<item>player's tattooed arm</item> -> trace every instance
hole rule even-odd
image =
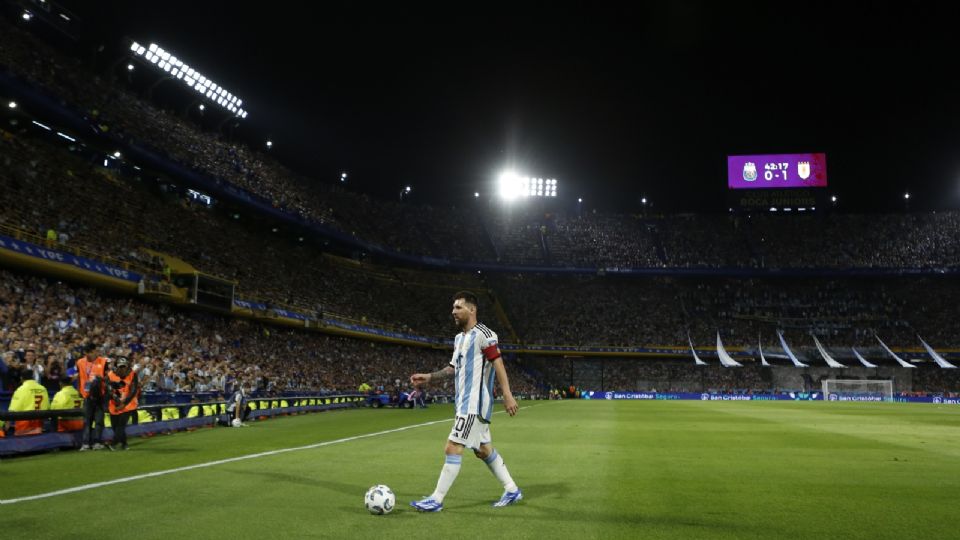
[[[444,367],[446,368],[441,369],[430,374],[430,382],[438,381],[438,382],[452,377],[454,373],[454,369],[449,366]]]
[[[452,366],[448,366],[432,373],[417,373],[412,375],[410,379],[411,383],[416,386],[425,384],[436,381],[442,381],[451,378],[454,373],[454,369]]]

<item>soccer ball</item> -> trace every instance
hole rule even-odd
[[[395,505],[395,496],[391,489],[385,485],[375,485],[367,491],[364,499],[365,507],[371,514],[378,515],[388,514],[392,511]]]

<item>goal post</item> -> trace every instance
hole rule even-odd
[[[854,401],[893,402],[893,380],[856,380],[830,379],[822,381],[822,387],[824,400],[833,401]]]

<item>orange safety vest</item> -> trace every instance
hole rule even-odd
[[[106,359],[102,357],[98,357],[92,361],[85,357],[78,360],[76,365],[79,375],[79,391],[82,397],[88,398],[87,386],[87,382],[94,377],[98,377],[102,378],[104,374],[104,368],[106,363]]]
[[[131,370],[125,378],[121,378],[115,372],[111,371],[106,375],[112,383],[118,382],[122,380],[125,384],[120,392],[121,400],[127,400],[137,374]],[[138,406],[138,399],[140,392],[139,383],[136,389],[136,393],[125,407],[119,409],[119,403],[112,399],[109,402],[109,411],[111,415],[117,415],[136,410]]]

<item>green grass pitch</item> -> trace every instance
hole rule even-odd
[[[414,537],[421,538],[947,538],[960,536],[960,407],[934,405],[802,402],[526,402],[516,418],[497,413],[492,427],[494,442],[526,497],[516,507],[492,508],[502,489],[483,463],[469,454],[440,514],[418,514],[406,504],[432,491],[443,462],[442,450],[453,408],[439,405],[425,410],[352,410],[273,419],[242,429],[217,428],[133,440],[130,452],[61,452],[0,461],[0,501],[262,452],[303,446],[442,420],[434,424],[326,445],[139,479],[41,499],[0,505],[0,530],[5,538],[72,538],[84,531],[96,537],[133,539],[333,538]],[[368,486],[387,483],[397,493],[397,507],[391,515],[371,516],[361,502]]]

